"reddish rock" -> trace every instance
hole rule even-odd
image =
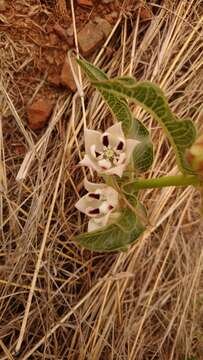
[[[107,38],[111,32],[113,27],[112,26],[108,21],[102,18],[98,17],[97,18],[96,16],[95,21],[97,24],[97,29],[100,29],[98,30],[103,32],[104,39],[105,38]]]
[[[78,34],[78,40],[79,46],[83,54],[86,56],[92,53],[96,48],[102,44],[104,36],[103,32],[98,25],[94,24],[91,20]]]
[[[29,106],[27,110],[28,118],[28,123],[31,129],[35,130],[43,128],[46,124],[47,123],[52,111],[53,107],[52,103],[48,100],[46,100],[42,98],[35,101]]]
[[[59,86],[61,81],[60,77],[60,73],[56,72],[58,73],[55,72],[54,73],[50,73],[47,78],[47,82],[48,81],[52,84],[56,86]]]
[[[66,86],[73,92],[75,92],[77,89],[74,78],[72,72],[71,67],[68,61],[68,58],[66,58],[64,62],[64,64],[61,73],[61,84],[65,85]],[[71,57],[72,65],[73,65],[73,69],[77,77],[78,77],[78,68],[77,63],[74,57]]]
[[[83,6],[92,7],[93,5],[93,4],[92,0],[77,0],[78,5]]]

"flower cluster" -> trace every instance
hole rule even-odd
[[[103,134],[98,131],[87,129],[85,131],[85,154],[84,158],[80,163],[81,165],[86,166],[101,175],[114,175],[122,177],[123,173],[130,161],[134,149],[138,142],[136,139],[126,139],[123,132],[121,122],[119,122],[107,129]],[[119,199],[118,192],[111,187],[103,183],[95,184],[96,183],[91,183],[85,179],[84,185],[88,193],[79,200],[75,205],[77,209],[89,216],[88,231],[93,231],[113,222],[119,215]]]

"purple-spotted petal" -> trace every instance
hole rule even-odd
[[[125,147],[125,143],[124,140],[118,139],[118,142],[116,148],[117,151],[123,151]]]
[[[84,196],[80,199],[78,201],[75,205],[75,206],[79,211],[84,213],[88,215],[88,211],[87,213],[89,207],[89,203],[87,199],[87,196],[86,195]]]
[[[105,132],[102,136],[102,140],[101,138],[102,144],[103,146],[108,147],[109,143],[109,135],[106,133]]]

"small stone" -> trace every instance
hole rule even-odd
[[[28,123],[31,129],[36,130],[41,129],[46,125],[51,114],[53,107],[53,105],[49,100],[41,98],[32,103],[28,108],[27,110],[28,118]]]
[[[58,24],[55,24],[53,28],[56,34],[63,39],[66,39],[67,35],[66,36],[66,31],[61,25],[57,23]]]
[[[102,18],[98,17],[96,17],[95,20],[96,24],[97,22],[97,27],[99,30],[99,31],[103,32],[104,37],[107,38],[108,38],[108,37],[112,30],[112,25],[106,20]]]
[[[71,67],[69,63],[68,58],[66,58],[61,72],[60,80],[61,84],[66,86],[73,92],[75,92],[77,89],[74,78],[72,72]],[[74,57],[72,55],[71,58],[73,69],[77,77],[78,77],[78,68],[77,63]]]
[[[91,54],[97,47],[101,45],[102,41],[103,41],[104,33],[97,25],[90,21],[78,34],[78,40],[79,46],[82,52],[85,56]]]
[[[6,0],[0,0],[0,11],[5,11],[7,8],[7,4]]]
[[[92,7],[93,5],[93,4],[92,0],[77,0],[78,5],[83,6]]]

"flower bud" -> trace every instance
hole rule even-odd
[[[189,163],[194,170],[197,174],[203,177],[203,132],[196,140],[189,150],[188,151],[186,156]]]

